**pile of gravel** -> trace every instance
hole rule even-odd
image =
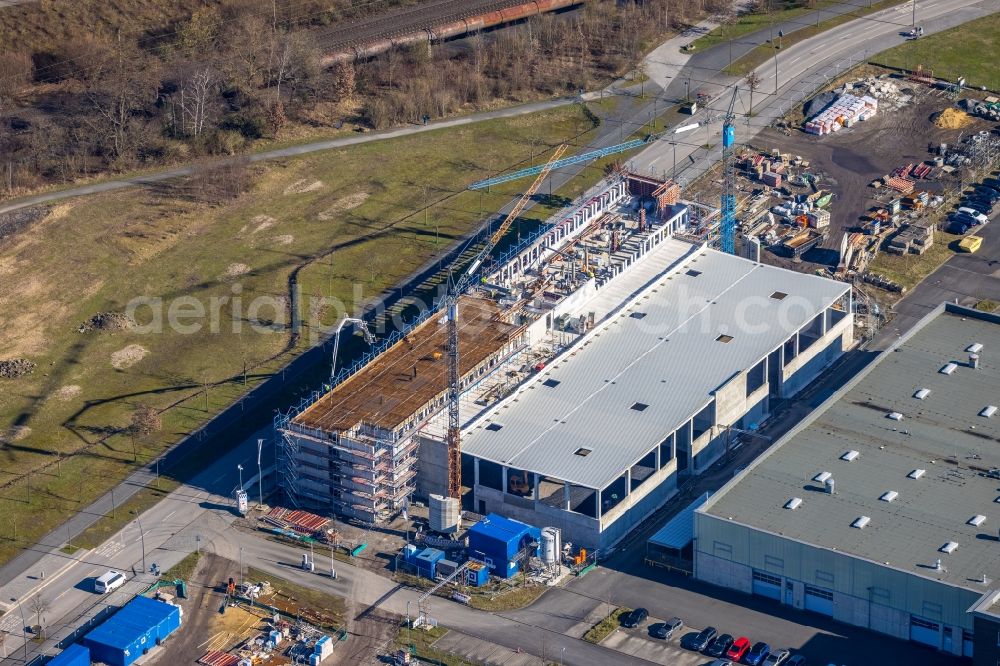
[[[26,359],[11,359],[7,360],[0,360],[0,378],[14,379],[32,373],[37,365],[33,362]]]
[[[90,331],[113,331],[128,330],[134,325],[134,321],[130,317],[123,313],[117,312],[102,312],[95,315],[79,326],[78,331],[82,333]]]

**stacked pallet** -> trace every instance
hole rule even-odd
[[[807,132],[823,135],[838,131],[843,127],[849,127],[859,121],[865,120],[876,114],[878,102],[875,98],[867,95],[859,97],[851,94],[843,94],[832,105],[805,123],[804,128]]]
[[[899,177],[891,177],[886,180],[886,185],[890,188],[904,194],[907,194],[914,190],[915,183],[907,178]]]

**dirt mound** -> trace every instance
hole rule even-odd
[[[22,426],[15,426],[6,431],[0,431],[0,442],[14,442],[22,440],[29,436],[31,433],[31,427],[20,425]]]
[[[324,183],[318,180],[316,181],[310,182],[306,179],[302,179],[296,181],[285,188],[283,193],[286,195],[306,193],[316,191],[324,187]]]
[[[82,333],[92,331],[116,331],[127,330],[133,327],[135,323],[128,315],[118,312],[102,312],[95,315],[79,326],[78,331]]]
[[[276,219],[267,215],[258,215],[250,220],[251,224],[255,225],[251,233],[256,234],[272,227],[278,223]]]
[[[32,373],[36,367],[35,363],[26,359],[20,358],[16,359],[0,360],[0,378],[12,379],[27,375]]]
[[[149,353],[147,349],[137,344],[133,344],[111,354],[111,366],[118,370],[124,370],[134,365],[143,359]]]
[[[247,273],[250,269],[248,265],[243,263],[232,263],[227,266],[226,271],[223,276],[225,278],[234,278]]]
[[[944,129],[960,129],[969,125],[972,121],[971,117],[965,112],[955,108],[949,107],[940,113],[934,120],[934,124],[938,127]]]
[[[318,214],[318,218],[323,221],[327,221],[334,218],[339,213],[351,210],[360,206],[370,197],[369,193],[365,192],[358,192],[353,194],[345,196],[338,200],[328,209]]]
[[[294,242],[294,236],[290,234],[275,236],[273,239],[274,242],[280,245],[289,245]]]

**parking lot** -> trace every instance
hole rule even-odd
[[[681,637],[700,631],[703,627],[685,627],[669,640],[660,640],[649,635],[649,626],[670,618],[656,618],[652,616],[635,629],[619,628],[606,638],[600,645],[617,651],[657,663],[685,666],[697,666],[711,662],[711,659],[702,654],[680,648]]]

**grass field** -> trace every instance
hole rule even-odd
[[[952,81],[964,76],[969,86],[977,87],[984,86],[994,91],[1000,90],[1000,70],[996,64],[1000,59],[1000,14],[994,14],[948,30],[905,43],[877,55],[872,61],[879,64],[912,71],[919,65],[933,71],[934,76]]]
[[[814,24],[802,27],[784,36],[781,45],[784,50],[797,43],[815,36],[825,31],[850,21],[888,8],[910,0],[880,0],[867,7],[863,6],[848,14],[839,15],[820,21],[818,25]],[[773,45],[765,43],[756,47],[745,55],[734,61],[730,67],[725,68],[725,73],[737,76],[743,76],[755,69],[774,55]]]
[[[229,204],[202,204],[171,189],[129,190],[76,199],[57,206],[42,221],[0,244],[0,344],[4,358],[28,358],[38,365],[33,374],[14,380],[0,380],[0,538],[0,562],[10,558],[25,541],[32,541],[96,498],[139,464],[144,464],[281,368],[310,342],[310,335],[339,318],[337,308],[327,305],[310,312],[311,299],[338,299],[348,310],[394,286],[506,203],[525,184],[517,181],[485,193],[464,191],[465,185],[492,172],[539,160],[560,141],[582,146],[595,128],[579,106],[357,146],[253,167],[251,188]],[[135,312],[140,325],[154,324],[156,310],[167,320],[171,303],[190,331],[165,327],[161,333],[77,331],[79,325],[98,312],[121,311],[138,295],[163,301]],[[122,432],[140,402],[161,410],[162,429],[134,440]],[[540,219],[599,178],[602,163],[595,166],[529,214]],[[289,322],[292,278],[297,285],[302,334],[294,340]],[[120,527],[117,519],[103,525],[95,539]],[[246,319],[255,318],[266,325],[252,326]],[[204,317],[189,315],[204,306]],[[19,543],[12,540],[16,520]]]
[[[938,230],[935,234],[933,246],[922,255],[909,254],[903,255],[892,255],[884,252],[880,253],[870,265],[870,271],[881,275],[906,287],[907,290],[911,289],[956,253],[957,242],[963,237]]]
[[[704,50],[732,40],[736,40],[745,35],[767,28],[771,25],[785,21],[789,21],[818,9],[834,4],[834,0],[819,0],[814,7],[808,7],[794,0],[782,3],[784,7],[768,13],[760,13],[756,12],[739,14],[734,21],[722,24],[708,33],[692,42],[693,50],[698,51]]]

